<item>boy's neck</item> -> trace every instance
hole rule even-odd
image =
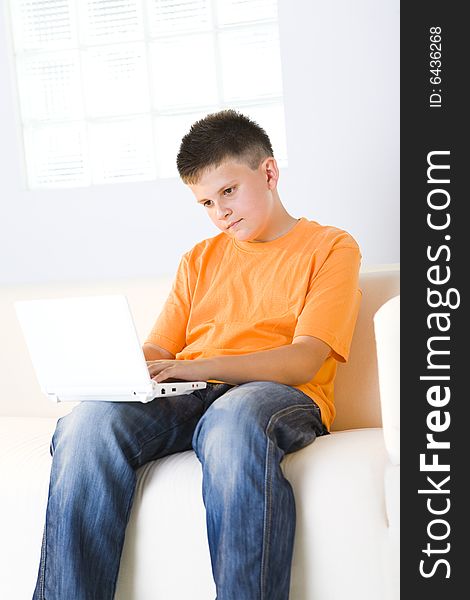
[[[272,215],[271,223],[269,229],[265,238],[261,240],[259,239],[250,241],[250,243],[263,243],[271,241],[283,236],[291,230],[299,220],[291,215],[286,211],[278,196],[277,200],[276,207]]]

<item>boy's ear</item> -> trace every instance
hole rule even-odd
[[[266,180],[270,189],[275,189],[279,178],[279,170],[276,161],[274,157],[268,157],[263,161],[262,166],[263,171],[266,176]]]

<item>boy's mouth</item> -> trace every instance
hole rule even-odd
[[[242,219],[240,219],[231,223],[227,226],[227,230],[238,224]]]

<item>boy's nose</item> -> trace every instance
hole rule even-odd
[[[228,217],[231,213],[230,209],[227,207],[222,206],[218,205],[216,210],[217,216],[220,220],[221,219]]]

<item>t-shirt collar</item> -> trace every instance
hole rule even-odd
[[[290,230],[284,234],[273,240],[262,242],[241,241],[231,238],[235,247],[241,250],[251,252],[264,252],[276,248],[280,248],[286,246],[289,242],[290,239],[307,220],[305,217],[300,217]]]

